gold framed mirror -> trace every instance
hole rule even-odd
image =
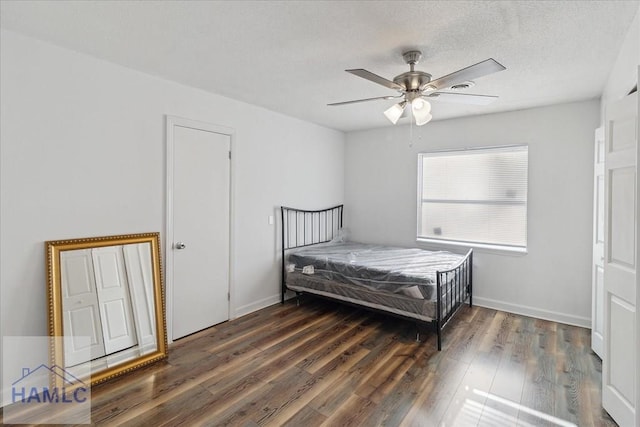
[[[51,363],[60,367],[68,374],[94,385],[130,371],[163,359],[167,357],[167,344],[164,295],[159,248],[159,233],[134,234],[51,241],[46,241],[49,320],[49,336],[64,338],[51,340]]]

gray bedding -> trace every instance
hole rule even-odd
[[[436,271],[449,269],[462,260],[465,256],[443,251],[429,251],[412,248],[402,248],[346,242],[341,243],[317,245],[291,252],[286,262],[288,274],[295,273],[297,285],[301,280],[299,275],[326,279],[335,283],[350,285],[350,292],[359,288],[384,294],[396,294],[418,300],[435,300],[435,291]],[[291,280],[286,279],[289,287]]]

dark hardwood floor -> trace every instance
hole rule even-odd
[[[440,426],[611,426],[616,425],[601,407],[601,361],[590,351],[590,330],[477,307],[462,309],[445,331],[442,352],[437,352],[434,334],[425,332],[422,343],[415,342],[415,328],[411,323],[334,303],[308,298],[298,307],[292,302],[273,306],[182,339],[170,347],[168,360],[92,388],[92,422],[98,425],[159,426],[231,425],[236,426]]]

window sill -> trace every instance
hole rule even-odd
[[[477,243],[452,241],[435,239],[421,238],[417,238],[416,241],[427,249],[435,250],[436,249],[451,248],[452,250],[459,249],[465,249],[472,248],[481,252],[491,253],[503,255],[511,255],[515,256],[522,255],[526,255],[528,252],[527,248],[514,247],[498,245]]]

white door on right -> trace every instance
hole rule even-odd
[[[637,137],[638,98],[636,93],[613,104],[607,108],[605,128],[606,149],[605,156],[605,258],[604,263],[605,313],[602,399],[604,408],[620,426],[637,426],[638,344],[637,292],[638,282],[638,254],[637,249],[638,235],[637,220],[638,198],[638,183],[637,166],[638,162]]]

